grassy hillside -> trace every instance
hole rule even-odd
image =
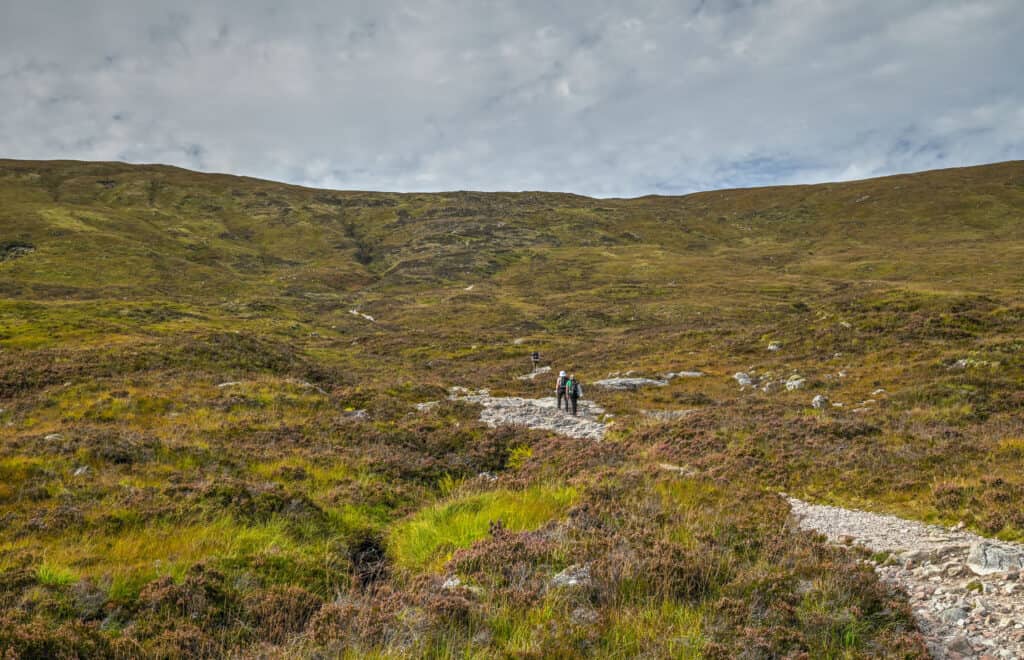
[[[316,653],[515,656],[656,654],[729,657],[751,647],[761,655],[866,656],[921,653],[907,613],[850,555],[790,530],[778,491],[950,524],[960,520],[986,534],[1023,539],[1024,365],[1024,162],[848,182],[609,201],[548,192],[403,194],[326,191],[166,167],[97,163],[0,161],[0,647],[24,655],[312,655]],[[590,382],[616,371],[650,375],[697,368],[708,375],[636,392],[587,391],[614,415],[611,438],[597,447],[540,432],[484,428],[473,405],[450,402],[424,413],[413,407],[459,385],[524,396],[546,396],[550,382],[520,380],[532,351]],[[588,565],[593,580],[582,590],[552,589],[551,576],[573,565]],[[694,410],[683,419],[656,422],[641,410]],[[763,386],[742,389],[732,375],[742,370]],[[688,477],[655,469],[661,462],[685,466]],[[819,412],[809,405],[816,393],[836,403]],[[782,384],[795,373],[805,386],[790,392]]]

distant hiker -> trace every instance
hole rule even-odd
[[[571,409],[573,416],[577,415],[577,411],[578,399],[582,397],[583,391],[581,385],[573,373],[568,378],[566,382],[566,394],[571,404]]]
[[[535,371],[538,369],[540,361],[540,353],[537,351],[533,351],[531,358],[533,366],[533,370]]]
[[[565,371],[560,371],[556,384],[556,397],[558,410],[562,410],[563,401],[567,412],[569,408],[569,403],[566,394],[566,387],[567,375]]]

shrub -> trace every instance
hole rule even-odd
[[[962,485],[950,482],[938,482],[932,489],[932,496],[937,508],[941,510],[948,510],[955,511],[962,507],[966,500],[969,494],[969,489]]]
[[[260,591],[247,596],[244,604],[258,636],[262,639],[274,644],[282,644],[292,635],[304,630],[310,620],[323,604],[320,598],[298,587],[276,587],[266,591]]]

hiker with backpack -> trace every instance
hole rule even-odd
[[[562,410],[562,406],[564,401],[566,410],[568,413],[569,406],[569,402],[566,396],[566,387],[567,375],[565,371],[560,371],[556,383],[556,403],[558,410]]]
[[[568,399],[567,403],[571,401],[571,407],[572,415],[577,416],[577,411],[578,399],[582,397],[583,393],[582,387],[574,374],[571,374],[566,381],[566,395]]]

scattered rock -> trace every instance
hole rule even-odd
[[[457,576],[451,576],[446,579],[442,585],[442,590],[453,590],[458,588],[462,586],[462,580]]]
[[[965,635],[959,635],[949,640],[945,647],[947,652],[959,654],[962,656],[973,656],[975,652],[973,647]]]
[[[623,391],[633,391],[645,386],[651,386],[662,387],[667,385],[669,381],[640,377],[616,377],[595,381],[593,385],[607,389]]]
[[[44,441],[51,442],[58,442],[64,439],[64,436],[60,433],[51,433],[44,436]]]
[[[86,476],[90,471],[89,466],[80,466],[73,471],[73,476],[75,477]]]
[[[589,568],[585,566],[573,565],[556,574],[552,579],[550,584],[554,587],[566,587],[585,586],[589,585],[591,578]]]
[[[775,341],[777,342],[772,342],[768,345],[767,350],[771,352],[776,352],[782,349],[782,343]]]
[[[798,375],[793,374],[785,383],[785,389],[788,391],[794,391],[803,389],[806,383],[806,379]]]
[[[963,370],[975,368],[996,368],[1000,365],[998,362],[974,359],[975,358],[962,358],[953,362],[948,368],[950,370]]]
[[[358,409],[354,410],[347,410],[342,413],[342,418],[350,420],[359,420],[364,421],[370,418],[368,411],[364,409]]]
[[[733,379],[739,384],[741,388],[755,387],[759,379],[757,379],[746,372],[738,372],[733,375]]]
[[[217,385],[218,388],[226,388],[241,385],[241,381],[226,381],[228,382],[223,382]]]
[[[829,405],[829,401],[828,397],[819,394],[815,396],[812,400],[811,404],[813,408],[820,410],[827,408]]]
[[[35,247],[29,243],[8,242],[6,243],[0,243],[0,262],[19,258],[28,255],[35,251]]]
[[[706,374],[700,371],[681,371],[677,372],[669,372],[664,375],[664,380],[672,380],[676,378],[697,378],[702,377]]]
[[[944,623],[951,625],[956,623],[963,619],[967,618],[969,614],[969,610],[963,607],[953,606],[942,611],[939,615],[939,619]]]
[[[360,317],[371,322],[375,322],[374,317],[364,313],[362,313],[356,309],[348,310],[350,314],[355,316]]]

